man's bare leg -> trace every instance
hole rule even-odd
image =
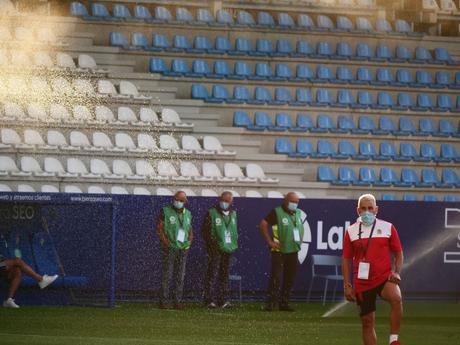
[[[375,331],[375,312],[372,312],[361,316],[362,326],[362,333],[364,345],[376,345],[377,343],[377,339]]]
[[[401,321],[403,313],[402,297],[401,292],[399,285],[389,282],[387,282],[384,287],[381,294],[382,298],[388,302],[391,306],[390,319],[390,334],[397,335],[399,334],[400,330]]]

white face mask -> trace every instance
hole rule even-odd
[[[375,220],[376,216],[375,214],[369,211],[365,211],[360,213],[361,221],[364,225],[369,226],[373,224]]]

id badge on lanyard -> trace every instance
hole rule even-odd
[[[296,242],[300,242],[300,233],[298,228],[296,226],[293,231],[294,231],[294,241]]]
[[[376,221],[374,221],[370,234],[370,235],[366,244],[366,247],[363,246],[361,236],[362,232],[361,228],[362,224],[360,222],[359,229],[359,239],[361,248],[363,252],[363,256],[358,265],[358,273],[357,278],[363,280],[367,280],[369,279],[370,267],[370,263],[366,261],[366,255],[369,248],[372,237],[376,223]]]
[[[180,228],[178,231],[177,236],[177,241],[181,243],[184,243],[185,239],[185,233],[184,229]]]
[[[231,244],[232,242],[231,235],[230,231],[226,230],[225,229],[224,235],[225,239],[225,243],[227,244]]]

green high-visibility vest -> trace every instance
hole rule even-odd
[[[191,222],[192,218],[190,211],[184,208],[182,211],[178,211],[171,205],[170,205],[163,208],[164,218],[164,230],[170,244],[170,247],[174,249],[186,249],[190,248],[189,234],[191,226]]]
[[[273,235],[274,239],[279,241],[280,245],[280,252],[285,254],[297,252],[300,250],[303,234],[303,223],[302,225],[300,210],[297,209],[294,214],[289,214],[280,206],[275,209],[276,214],[277,218],[277,226],[272,227],[273,231]],[[298,238],[296,238],[295,234],[296,228],[298,233]]]
[[[209,214],[211,218],[211,234],[212,238],[216,240],[219,246],[220,250],[227,253],[231,253],[235,251],[238,247],[237,215],[235,211],[230,211],[228,216],[221,213],[214,207],[209,210]]]

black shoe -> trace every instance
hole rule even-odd
[[[262,308],[263,311],[272,312],[274,309],[274,307],[272,303],[266,303]]]
[[[280,305],[279,308],[280,311],[284,311],[293,312],[296,310],[288,305]]]

